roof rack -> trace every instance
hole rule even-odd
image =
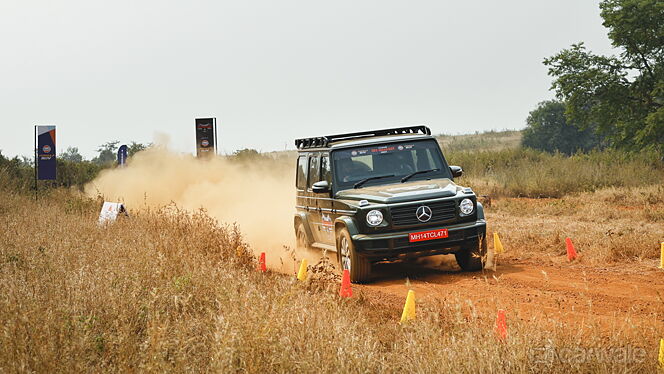
[[[420,133],[426,135],[431,135],[430,129],[424,125],[403,127],[379,130],[342,134],[317,137],[297,139],[295,140],[295,144],[298,149],[326,147],[332,142],[344,140],[348,140],[381,136],[408,134],[416,134]]]

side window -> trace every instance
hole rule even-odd
[[[317,154],[312,154],[309,159],[309,170],[308,187],[311,188],[314,183],[319,181],[319,155]]]
[[[306,188],[307,180],[307,155],[301,155],[298,159],[297,166],[296,187],[302,190]]]
[[[321,172],[321,180],[327,181],[330,185],[332,183],[332,179],[331,170],[330,166],[329,155],[323,155],[321,158],[321,164],[320,168]]]

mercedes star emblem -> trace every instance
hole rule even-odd
[[[419,221],[423,222],[427,222],[431,219],[432,215],[432,209],[427,206],[423,205],[423,206],[418,207],[416,211],[416,216]]]

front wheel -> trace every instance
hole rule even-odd
[[[482,237],[478,240],[474,240],[465,245],[457,252],[455,254],[456,261],[463,271],[478,271],[483,269],[485,261],[485,257],[487,252],[487,241],[485,237]]]
[[[369,260],[359,255],[355,250],[354,244],[348,231],[345,227],[337,231],[336,243],[339,262],[342,270],[349,270],[351,282],[360,283],[369,280],[371,273],[371,264]]]

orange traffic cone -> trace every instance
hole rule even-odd
[[[343,271],[341,287],[339,293],[340,297],[345,297],[347,298],[352,297],[352,291],[350,279],[349,270],[348,269],[344,269]]]
[[[571,240],[568,236],[565,240],[566,242],[567,249],[567,253],[568,261],[571,261],[576,259],[577,257],[577,253]]]
[[[264,272],[266,272],[267,268],[266,267],[266,256],[265,252],[263,252],[260,254],[259,261],[259,271]]]
[[[499,309],[497,314],[496,323],[496,332],[498,335],[499,340],[503,341],[504,342],[506,340],[507,336],[506,314],[505,310],[501,309]]]

